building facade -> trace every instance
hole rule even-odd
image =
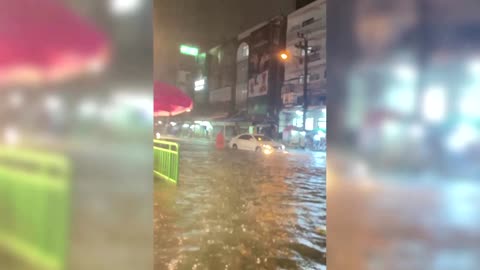
[[[315,1],[316,0],[296,0],[296,8],[297,10],[302,8],[306,6]]]
[[[286,35],[286,49],[291,55],[289,59],[285,64],[285,78],[281,93],[283,108],[279,117],[279,131],[281,132],[287,128],[303,128],[303,109],[304,99],[303,94],[304,66],[304,50],[295,46],[300,40],[297,33],[302,33],[306,35],[309,42],[308,68],[310,73],[307,76],[307,89],[308,107],[305,128],[308,131],[319,129],[326,129],[326,102],[327,94],[326,61],[326,0],[317,0],[288,15],[288,21]]]
[[[235,96],[235,110],[241,112],[245,112],[247,109],[248,86],[249,76],[248,71],[249,59],[250,47],[248,39],[251,33],[255,30],[265,25],[265,23],[262,23],[238,35],[238,44],[236,59],[236,73]]]
[[[195,104],[194,108],[194,112],[198,112],[200,113],[205,111],[208,106],[209,99],[208,86],[208,68],[207,70],[209,60],[206,52],[204,52],[199,54],[196,60],[196,70],[193,74],[193,80],[192,87],[194,91],[193,99]]]
[[[223,115],[225,118],[242,114],[247,121],[254,122],[261,122],[265,120],[277,123],[281,104],[281,88],[283,80],[283,64],[277,57],[280,51],[285,49],[286,16],[279,16],[257,25],[238,35],[235,39],[227,40],[205,52],[205,62],[198,61],[199,71],[194,81],[196,106],[206,106],[201,115],[217,118]]]
[[[179,50],[177,60],[177,66],[176,79],[175,83],[177,87],[189,95],[190,97],[194,98],[195,95],[194,90],[194,84],[196,76],[199,70],[199,66],[198,63],[200,55],[190,55],[182,54]],[[179,48],[183,45],[179,44]],[[196,47],[192,45],[192,48],[196,48]]]
[[[208,51],[208,91],[208,98],[210,113],[214,118],[225,117],[233,114],[235,101],[234,91],[235,87],[236,53],[237,42],[235,38],[224,42]]]
[[[247,106],[247,113],[254,122],[272,122],[276,124],[278,121],[278,115],[281,104],[281,83],[283,80],[283,65],[278,56],[281,51],[285,49],[285,41],[286,17],[279,16],[272,19],[265,25],[253,31],[248,38],[249,49],[248,62]]]
[[[225,41],[217,46],[206,51],[202,61],[201,56],[197,60],[198,70],[194,80],[195,117],[219,122],[232,121],[243,129],[247,123],[254,132],[266,132],[266,129],[275,129],[267,131],[273,134],[278,133],[280,113],[283,107],[282,96],[282,87],[284,83],[284,75],[285,63],[279,59],[279,53],[285,49],[287,34],[287,16],[278,16],[259,24],[241,33],[234,39]]]

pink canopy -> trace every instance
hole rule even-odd
[[[0,86],[4,86],[46,83],[61,81],[89,71],[96,72],[102,69],[109,57],[109,45],[106,37],[87,21],[62,4],[63,1],[55,0],[0,0]]]
[[[154,116],[174,116],[190,110],[193,108],[193,103],[190,97],[181,90],[173,86],[162,83],[158,81],[154,83]]]

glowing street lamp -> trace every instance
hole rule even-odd
[[[287,52],[283,51],[285,52],[281,52],[280,54],[280,58],[284,61],[288,60],[289,56]]]

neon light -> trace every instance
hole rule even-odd
[[[180,53],[186,55],[197,56],[199,53],[199,49],[195,47],[185,45],[181,45],[180,48]]]

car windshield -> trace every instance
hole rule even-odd
[[[258,136],[253,136],[255,137],[257,141],[271,141],[273,140],[265,136],[260,136],[256,135]]]

